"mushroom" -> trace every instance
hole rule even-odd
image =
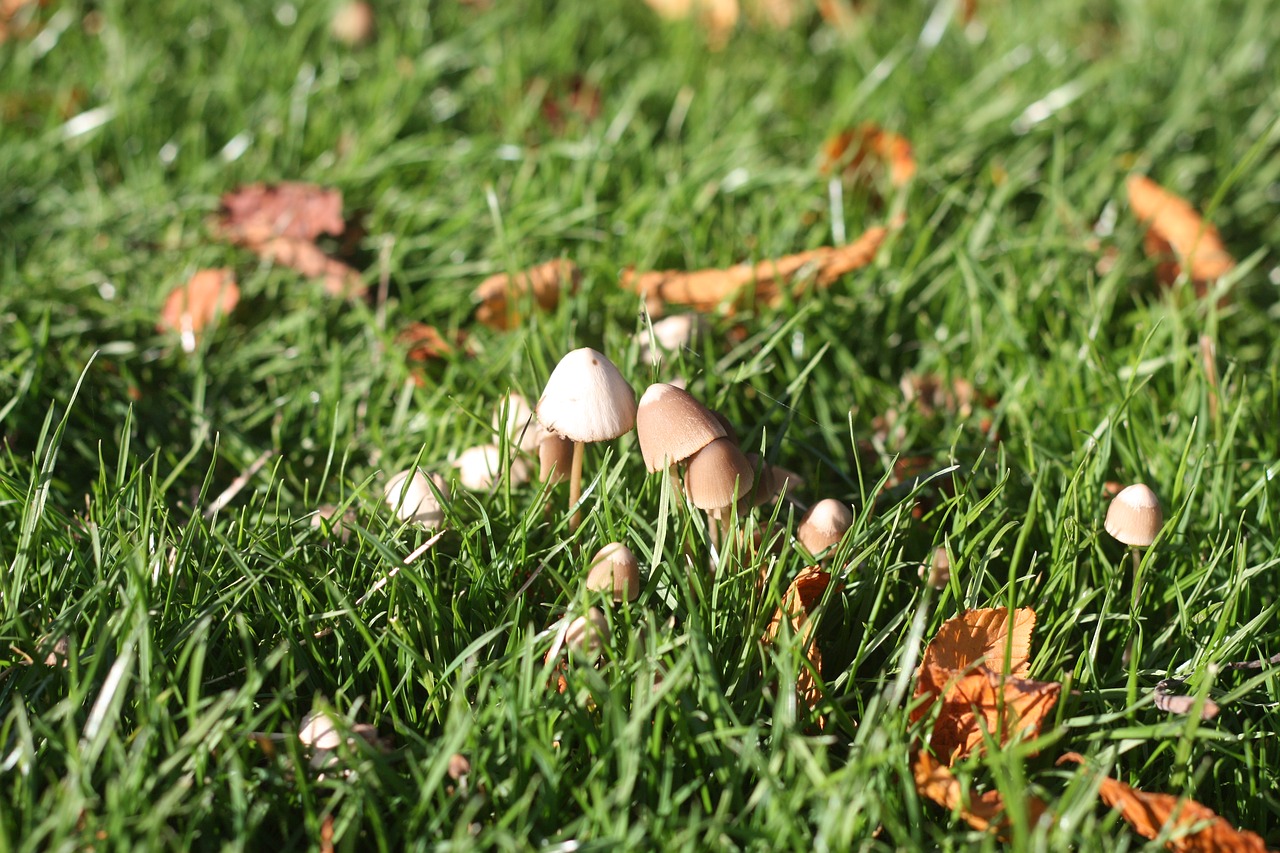
[[[375,15],[371,4],[362,0],[342,4],[331,19],[330,32],[334,39],[345,45],[353,47],[368,43],[375,33]]]
[[[654,366],[660,365],[664,353],[678,351],[693,341],[704,325],[699,314],[677,314],[652,322],[650,329],[643,330],[637,335],[640,345],[640,360]]]
[[[688,459],[715,440],[726,437],[727,433],[714,414],[687,392],[670,384],[658,383],[650,386],[641,397],[637,410],[636,427],[642,454],[648,473],[656,473]]]
[[[755,483],[752,495],[752,505],[757,506],[774,502],[779,496],[803,487],[805,483],[805,479],[795,472],[780,466],[775,466],[762,459],[758,453],[745,454],[755,473]]]
[[[921,564],[919,571],[919,576],[929,586],[935,589],[944,589],[950,581],[950,573],[951,565],[949,556],[945,547],[939,546],[934,551],[930,562]]]
[[[565,355],[553,370],[537,406],[537,419],[546,429],[574,442],[570,473],[569,506],[574,507],[580,500],[584,444],[615,439],[630,431],[635,425],[637,409],[634,392],[613,363],[601,353],[591,348],[580,348]],[[575,531],[581,522],[580,508],[571,517],[570,530]]]
[[[815,504],[802,519],[797,529],[797,538],[803,547],[815,556],[838,544],[852,525],[853,515],[849,508],[841,502],[833,499],[823,499]]]
[[[615,542],[606,545],[598,551],[592,559],[591,566],[584,585],[588,591],[611,593],[614,600],[620,602],[637,600],[640,589],[640,577],[638,560],[632,551],[624,544]]]
[[[694,505],[708,513],[709,530],[713,543],[718,546],[723,529],[727,524],[726,509],[731,513],[737,501],[749,491],[754,473],[751,465],[740,449],[727,438],[717,438],[689,458],[685,479],[685,493]]]
[[[591,607],[585,616],[578,617],[570,622],[566,630],[564,641],[571,656],[593,657],[597,655],[603,646],[610,642],[611,633],[605,615],[599,608]]]
[[[1139,574],[1141,549],[1151,546],[1160,531],[1163,521],[1162,509],[1155,493],[1146,484],[1136,483],[1123,489],[1111,500],[1104,524],[1105,529],[1113,538],[1130,547],[1134,577],[1134,598],[1136,602],[1141,590],[1141,580]]]
[[[304,716],[299,726],[298,738],[303,744],[318,750],[329,751],[337,749],[342,742],[342,736],[333,717],[328,713],[321,711],[313,711]]]
[[[568,481],[572,462],[574,443],[568,439],[540,428],[540,439],[538,447],[540,465],[539,480],[553,485]]]
[[[538,450],[541,433],[533,412],[524,396],[512,391],[503,397],[492,418],[492,426],[496,436],[506,435],[510,446],[517,448],[522,452],[532,454]]]
[[[438,474],[427,474],[417,467],[395,474],[387,483],[384,489],[384,500],[395,512],[400,520],[421,524],[429,529],[439,526],[444,517],[443,502],[447,502],[451,496],[445,480]]]
[[[503,460],[501,450],[494,444],[486,444],[470,448],[462,452],[453,465],[459,470],[459,479],[462,485],[469,490],[480,491],[489,489],[501,473]],[[528,482],[530,478],[530,469],[521,457],[517,456],[511,460],[509,475],[511,486],[517,486]]]

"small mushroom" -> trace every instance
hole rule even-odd
[[[598,655],[601,649],[610,642],[611,634],[607,620],[604,614],[599,608],[591,607],[585,616],[578,617],[569,623],[565,636],[565,644],[571,655],[586,658],[593,658]]]
[[[506,435],[510,446],[531,454],[537,451],[541,432],[532,410],[524,396],[518,393],[512,392],[503,397],[492,418],[492,426],[496,436]]]
[[[501,474],[503,461],[501,450],[494,444],[486,444],[470,448],[462,452],[454,463],[459,472],[459,480],[464,487],[473,491],[483,491],[491,488]],[[511,486],[517,486],[529,482],[530,476],[529,466],[517,455],[511,460],[509,475]]]
[[[659,383],[650,386],[642,396],[637,409],[636,426],[642,455],[649,473],[655,473],[688,459],[717,439],[724,438],[727,434],[713,413],[687,392],[669,384]]]
[[[353,47],[368,43],[375,33],[375,17],[372,5],[364,0],[354,0],[339,7],[330,22],[330,32],[335,40],[345,45]]]
[[[591,591],[611,593],[614,600],[620,602],[637,600],[640,590],[640,577],[638,560],[633,552],[624,544],[615,542],[606,545],[598,551],[592,560],[591,566],[585,582],[585,588]]]
[[[935,589],[944,589],[950,581],[950,574],[951,564],[946,548],[939,545],[935,550],[929,563],[921,564],[919,571],[920,578],[925,581],[927,585]]]
[[[342,744],[342,736],[333,717],[324,711],[313,711],[304,716],[299,726],[298,738],[303,744],[314,749],[324,751],[331,751],[336,749]]]
[[[750,491],[754,472],[750,463],[739,448],[727,438],[718,438],[689,458],[685,479],[685,493],[693,505],[707,513],[711,542],[718,547],[735,506]]]
[[[565,437],[540,429],[540,438],[538,449],[540,467],[539,480],[553,485],[568,481],[571,467],[575,444]]]
[[[802,546],[813,555],[818,555],[839,543],[852,524],[853,516],[849,508],[840,501],[828,498],[817,502],[804,516],[797,529],[797,538]]]
[[[703,326],[700,316],[695,314],[677,314],[653,322],[651,326],[652,335],[649,329],[642,330],[637,336],[640,343],[640,357],[642,361],[655,366],[660,365],[664,353],[673,353],[690,344],[699,333]]]
[[[636,402],[634,392],[613,363],[601,353],[591,348],[580,348],[565,355],[553,370],[537,406],[537,418],[545,428],[574,442],[570,474],[569,505],[574,506],[580,501],[584,444],[610,440],[620,437],[634,427],[636,419]],[[576,510],[570,520],[570,531],[576,530],[581,520],[581,510]]]
[[[442,501],[447,502],[451,496],[445,480],[439,474],[427,474],[420,469],[415,468],[400,472],[391,478],[384,489],[384,500],[395,511],[399,520],[421,524],[428,528],[438,527],[444,518]]]
[[[1146,484],[1137,483],[1124,488],[1111,500],[1104,524],[1106,530],[1113,538],[1130,547],[1133,568],[1134,584],[1133,598],[1136,602],[1141,592],[1140,566],[1141,562],[1140,549],[1151,546],[1163,525],[1163,514],[1158,498]]]
[[[805,484],[805,479],[795,472],[785,468],[773,465],[762,459],[758,453],[745,454],[755,473],[755,483],[752,495],[752,506],[774,503],[780,495],[802,488]]]

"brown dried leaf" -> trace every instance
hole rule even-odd
[[[884,227],[873,227],[852,243],[841,247],[826,247],[752,265],[742,264],[726,269],[711,269],[691,272],[681,271],[657,271],[638,274],[631,270],[623,272],[621,286],[646,298],[662,302],[688,305],[699,311],[711,311],[732,300],[752,301],[773,307],[781,303],[788,284],[791,297],[799,297],[813,284],[820,289],[826,288],[841,277],[870,263],[888,232]]]
[[[1186,715],[1194,711],[1199,703],[1199,716],[1204,720],[1209,720],[1217,716],[1220,711],[1218,704],[1207,697],[1202,701],[1197,697],[1185,694],[1186,683],[1180,679],[1164,679],[1156,685],[1153,692],[1154,705],[1159,709],[1173,714]]]
[[[301,238],[277,237],[251,247],[266,261],[295,270],[304,276],[323,280],[325,292],[332,296],[343,298],[353,298],[365,295],[367,288],[358,271],[346,264],[328,256],[313,243]]]
[[[887,170],[892,186],[903,186],[914,176],[917,168],[910,142],[903,136],[883,129],[875,124],[869,122],[841,132],[826,141],[823,148],[823,158],[820,168],[823,174],[829,174],[838,170],[847,176],[862,180],[870,178],[877,170]]]
[[[811,711],[822,698],[822,689],[814,673],[821,673],[822,657],[820,648],[812,636],[813,622],[808,618],[812,610],[818,606],[832,580],[831,574],[816,566],[810,566],[800,571],[784,595],[781,605],[772,618],[762,638],[762,643],[771,644],[777,640],[783,619],[789,619],[793,630],[805,645],[805,653],[812,669],[804,668],[797,675],[797,693]],[[819,717],[818,725],[823,727],[824,721]]]
[[[1022,675],[1029,671],[1030,643],[1036,620],[1034,609],[1028,607],[1015,610],[1011,624],[1007,608],[995,608],[971,610],[944,623],[925,651],[919,672],[923,673],[925,667],[933,666],[946,670],[963,671],[976,664],[980,664],[995,672]],[[917,696],[924,692],[917,689]]]
[[[479,321],[493,328],[504,330],[518,326],[522,320],[518,308],[524,294],[531,294],[537,307],[547,311],[554,310],[563,292],[575,293],[581,277],[579,268],[569,259],[557,259],[536,266],[513,275],[498,273],[484,280],[473,293],[481,303],[475,316]]]
[[[1038,682],[1015,677],[1006,678],[984,667],[964,674],[930,665],[922,674],[917,688],[943,700],[930,740],[932,751],[949,767],[983,746],[985,735],[989,735],[1003,746],[1017,736],[1038,737],[1045,720],[1055,705],[1061,690],[1061,684]],[[917,708],[912,714],[913,721],[921,716]]]
[[[1167,826],[1175,836],[1164,843],[1168,850],[1188,853],[1265,853],[1266,847],[1262,838],[1253,832],[1237,829],[1210,809],[1195,800],[1165,794],[1144,792],[1110,777],[1103,777],[1099,791],[1100,798],[1108,805],[1116,809],[1137,833],[1149,839],[1156,839]],[[1058,764],[1065,762],[1085,764],[1085,759],[1077,753],[1066,753],[1058,759]]]
[[[345,228],[342,212],[342,195],[340,191],[300,182],[284,182],[276,184],[252,184],[222,196],[220,211],[214,222],[214,231],[221,240],[256,248],[276,237],[312,242],[323,234],[340,235]]]
[[[0,0],[0,45],[10,38],[27,38],[34,35],[37,28],[24,18],[35,9],[46,5],[48,0]]]
[[[1199,213],[1185,200],[1162,187],[1144,176],[1132,175],[1126,184],[1131,206],[1137,219],[1149,225],[1148,238],[1144,242],[1148,254],[1158,258],[1166,253],[1165,247],[1175,255],[1179,265],[1189,263],[1190,277],[1200,284],[1218,279],[1235,267],[1235,261],[1223,244],[1216,228],[1205,222]]]
[[[450,344],[435,326],[415,322],[410,324],[397,335],[395,343],[407,349],[406,357],[409,362],[424,362],[436,359],[443,359],[453,354],[456,346],[465,346],[466,334],[459,330],[455,337],[455,344]]]
[[[959,781],[948,768],[939,764],[923,749],[916,754],[913,764],[913,775],[917,790],[921,795],[954,812],[976,829],[983,830],[992,829],[998,831],[1008,826],[1003,800],[998,791],[991,791],[975,796],[971,795],[967,797]],[[1028,796],[1024,799],[1030,822],[1035,823],[1047,809],[1046,804],[1036,797]]]
[[[168,295],[160,314],[157,329],[162,332],[177,332],[182,336],[184,350],[193,351],[200,332],[218,317],[230,313],[239,301],[240,292],[231,270],[221,268],[197,271],[186,284],[175,287]]]

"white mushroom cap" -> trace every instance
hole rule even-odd
[[[526,453],[534,453],[538,448],[540,433],[533,411],[524,396],[514,391],[502,397],[493,415],[492,424],[495,434],[506,435],[510,445]]]
[[[336,750],[342,742],[342,736],[335,721],[328,713],[321,711],[314,711],[307,714],[300,723],[298,737],[303,744],[318,750]]]
[[[384,499],[402,521],[410,521],[421,524],[429,528],[438,526],[443,520],[444,516],[441,500],[448,501],[451,496],[445,480],[438,474],[428,474],[416,468],[403,471],[393,476],[384,487]]]
[[[465,488],[475,491],[487,490],[492,486],[502,471],[502,453],[496,445],[487,444],[469,448],[462,453],[454,463],[459,472],[459,480]],[[510,471],[510,482],[513,487],[529,482],[530,472],[528,465],[518,456],[511,460]]]
[[[1124,544],[1139,547],[1151,546],[1163,523],[1163,514],[1158,498],[1147,485],[1139,483],[1128,486],[1117,494],[1109,506],[1104,525],[1107,532],[1113,537]]]
[[[584,585],[589,591],[611,592],[615,601],[634,601],[640,594],[640,577],[638,560],[632,551],[624,544],[615,542],[606,545],[595,554]]]
[[[668,384],[659,383],[650,386],[642,396],[637,411],[637,434],[647,470],[653,473],[685,460],[715,440],[726,436],[726,431],[711,411],[685,391]]]
[[[852,525],[853,519],[852,513],[846,505],[834,499],[823,499],[812,506],[797,528],[797,537],[802,545],[812,554],[817,554],[837,544]]]
[[[610,642],[611,634],[606,617],[600,609],[591,607],[585,616],[575,618],[568,626],[565,637],[565,643],[571,654],[590,656],[597,654],[602,647]]]
[[[696,314],[677,314],[652,322],[652,339],[647,328],[637,335],[640,343],[640,358],[647,363],[653,365],[660,364],[663,352],[676,352],[691,342],[702,326],[701,317]]]
[[[610,440],[621,436],[635,427],[636,403],[634,392],[613,363],[601,353],[591,348],[582,348],[572,351],[563,357],[551,374],[537,407],[538,420],[548,429],[573,441],[585,443]]]
[[[750,494],[754,472],[749,462],[738,447],[727,438],[718,438],[696,453],[689,461],[685,478],[685,491],[692,503],[698,508],[708,511],[723,510],[733,505],[735,501]]]

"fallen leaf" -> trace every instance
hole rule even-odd
[[[912,765],[914,780],[918,793],[957,814],[975,829],[984,830],[990,829],[1001,830],[1008,826],[1005,805],[999,791],[991,791],[976,795],[966,793],[958,780],[947,767],[942,766],[931,757],[926,750],[919,750]],[[1038,798],[1028,795],[1023,798],[1030,824],[1037,822],[1047,809],[1046,804]]]
[[[1016,609],[1011,625],[1007,608],[995,608],[970,610],[944,623],[925,651],[919,672],[923,672],[926,667],[933,666],[946,670],[963,671],[976,664],[982,664],[994,672],[1022,675],[1029,671],[1030,642],[1037,616],[1031,607]]]
[[[917,168],[910,142],[903,136],[883,129],[871,122],[843,131],[828,139],[824,145],[821,170],[825,175],[838,171],[852,178],[863,180],[870,178],[875,170],[886,169],[892,186],[903,186],[914,176]]]
[[[220,238],[230,242],[253,247],[279,237],[312,242],[323,234],[339,235],[346,229],[342,214],[342,195],[340,191],[300,182],[283,182],[276,184],[251,184],[222,196],[221,209],[214,223],[214,229]]]
[[[322,279],[327,295],[343,298],[352,298],[364,295],[367,289],[358,271],[346,264],[328,256],[313,243],[300,238],[276,237],[252,247],[264,260],[295,270],[307,278]]]
[[[1246,830],[1238,830],[1210,809],[1195,800],[1166,794],[1143,792],[1113,778],[1103,776],[1098,793],[1106,804],[1116,809],[1137,833],[1149,839],[1156,839],[1167,828],[1176,837],[1165,840],[1166,849],[1188,853],[1224,853],[1265,853],[1266,847],[1261,836]],[[1085,758],[1077,753],[1066,753],[1058,759],[1058,764],[1065,762],[1086,764]]]
[[[1178,265],[1175,277],[1183,265],[1189,264],[1191,280],[1202,284],[1218,279],[1235,267],[1235,261],[1223,244],[1216,228],[1205,222],[1199,213],[1184,199],[1170,192],[1145,176],[1133,174],[1126,183],[1130,204],[1137,219],[1149,226],[1148,237],[1144,242],[1148,254],[1158,259],[1167,252],[1171,252]]]
[[[161,310],[157,328],[160,332],[177,332],[181,335],[183,348],[188,352],[194,352],[200,332],[214,322],[217,317],[228,314],[234,309],[240,298],[240,292],[231,269],[208,269],[196,272],[187,283],[176,287],[169,293]]]
[[[627,269],[622,275],[621,286],[650,300],[688,305],[699,311],[711,311],[733,300],[746,296],[745,300],[775,307],[782,302],[784,291],[794,297],[802,295],[811,283],[820,289],[826,288],[841,277],[870,263],[887,234],[887,229],[878,226],[870,229],[852,243],[841,247],[825,247],[755,264],[742,264],[725,269],[711,269],[691,272],[681,271],[656,271],[639,274]]]
[[[1061,684],[1038,682],[1015,677],[1005,677],[985,667],[961,673],[930,665],[921,675],[917,688],[941,698],[941,706],[930,737],[930,745],[935,755],[949,767],[983,746],[987,734],[1002,746],[1019,735],[1031,738],[1039,735],[1044,722],[1055,705],[1061,690]],[[922,716],[918,708],[912,711],[912,721]]]
[[[27,15],[36,9],[45,5],[48,0],[0,0],[0,45],[10,38],[27,38],[34,35],[36,29],[31,20],[27,19]]]
[[[789,620],[793,631],[805,646],[805,654],[811,668],[802,668],[797,675],[797,693],[810,711],[816,707],[823,695],[821,686],[815,674],[821,674],[822,659],[821,650],[812,635],[814,624],[809,618],[811,612],[821,601],[832,580],[831,574],[816,566],[811,566],[800,571],[787,589],[781,605],[772,618],[762,639],[766,645],[776,642],[784,619]],[[824,726],[825,721],[819,716],[818,727]]]
[[[1182,715],[1188,715],[1199,706],[1198,715],[1205,720],[1211,720],[1221,711],[1217,703],[1206,697],[1202,701],[1198,697],[1185,694],[1186,682],[1180,679],[1165,679],[1157,683],[1153,691],[1154,704],[1158,709],[1171,713]]]
[[[435,326],[417,322],[410,324],[396,336],[396,344],[406,348],[406,359],[411,362],[424,362],[436,359],[443,359],[453,354],[456,346],[464,346],[466,338],[465,333],[459,331],[455,337],[455,344],[450,344]]]
[[[481,303],[476,313],[476,318],[490,327],[504,330],[518,326],[522,319],[518,309],[522,297],[530,293],[537,308],[548,311],[555,309],[563,292],[575,292],[581,277],[580,270],[571,260],[557,258],[513,275],[501,273],[489,277],[478,286],[474,294]]]
[[[707,32],[709,45],[714,49],[722,49],[740,18],[740,8],[738,0],[644,0],[660,16],[669,20],[679,20],[694,17]]]
[[[568,92],[560,95],[555,91],[561,87],[548,86],[541,103],[541,111],[544,119],[554,132],[560,133],[564,132],[571,118],[577,118],[580,122],[588,123],[596,119],[600,114],[602,101],[600,90],[580,76],[575,76],[569,79],[567,86]]]

